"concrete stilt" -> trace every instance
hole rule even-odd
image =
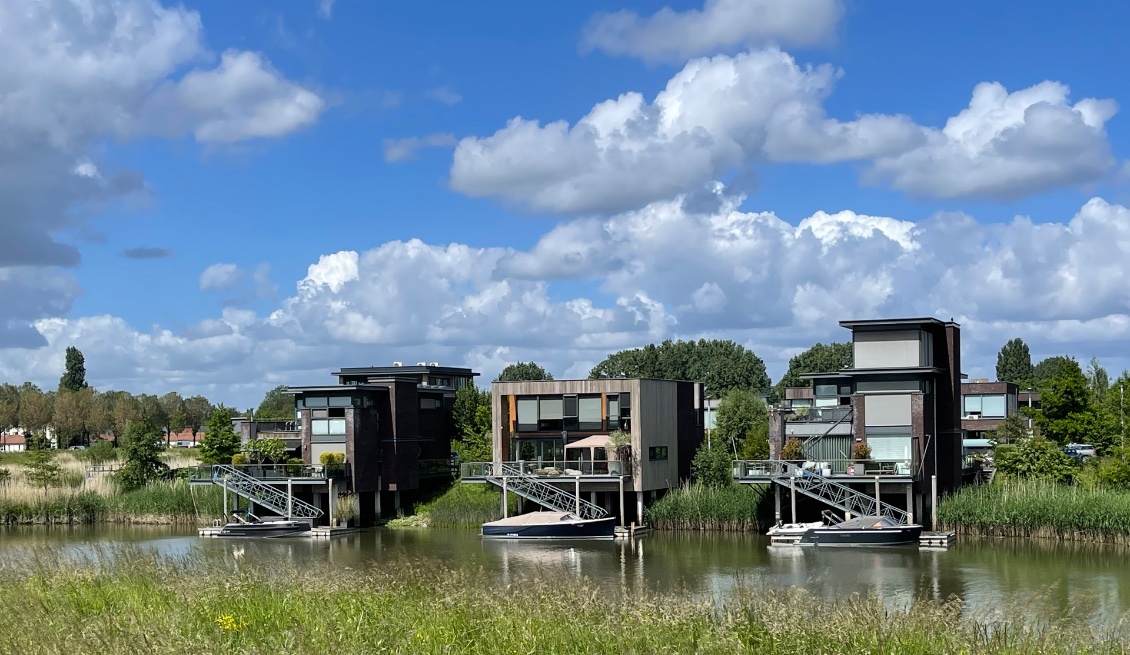
[[[227,480],[225,476],[222,483],[223,495],[223,508],[225,520],[226,521],[229,515],[228,496]]]
[[[508,518],[508,508],[507,495],[508,479],[504,475],[502,478],[501,509],[501,514],[502,518]]]
[[[576,476],[575,481],[575,512],[579,517],[581,513],[580,508],[581,497],[580,499],[580,478]]]
[[[881,501],[880,492],[880,480],[879,476],[875,476],[874,481],[874,494],[877,505],[876,510],[877,513],[881,513],[880,506]]]
[[[287,495],[288,493],[287,503],[286,518],[288,519],[292,518],[293,514],[293,489],[292,480],[288,477],[287,484]]]
[[[637,498],[637,523],[643,525],[644,509],[644,492],[639,490],[636,494]]]
[[[907,483],[906,488],[906,506],[908,514],[908,522],[913,525],[915,521],[914,518],[915,516],[913,500],[913,483]]]
[[[931,530],[937,530],[937,501],[938,497],[937,492],[937,476],[933,475],[931,478]]]
[[[790,489],[791,511],[791,521],[794,523],[797,523],[796,502],[795,479],[790,477]]]
[[[394,511],[399,514],[401,507],[401,500],[400,491],[398,490],[393,492],[393,497]]]
[[[619,502],[619,521],[620,527],[624,527],[625,523],[624,493],[623,476],[618,478]]]
[[[774,494],[774,509],[775,513],[774,516],[775,522],[781,522],[781,504],[780,485],[773,482]]]

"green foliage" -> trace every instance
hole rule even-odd
[[[246,449],[249,459],[253,460],[255,464],[274,464],[282,462],[288,456],[288,450],[284,441],[278,438],[262,438],[250,440]]]
[[[296,477],[301,474],[302,468],[305,463],[301,458],[292,457],[286,460],[288,476]]]
[[[1075,483],[1087,489],[1130,490],[1130,465],[1124,458],[1121,448],[1115,448],[1116,455],[1102,457],[1085,462],[1075,476]]]
[[[986,433],[986,438],[993,440],[998,444],[1008,444],[1017,443],[1029,437],[1028,420],[1019,415],[1014,415],[1007,418],[992,430]]]
[[[733,484],[732,464],[734,457],[730,450],[724,445],[717,441],[702,443],[691,462],[692,479],[697,483],[712,487],[725,487]]]
[[[608,450],[612,453],[615,453],[616,459],[622,461],[626,460],[630,451],[632,440],[631,433],[620,429],[616,429],[609,434]]]
[[[852,449],[852,460],[867,460],[871,458],[872,454],[872,449],[868,443],[863,441],[853,443]]]
[[[248,456],[244,453],[240,452],[233,455],[231,459],[231,466],[242,466],[248,463]]]
[[[768,459],[768,411],[763,401],[747,389],[730,389],[722,398],[717,409],[716,426],[711,435],[712,440],[720,440],[726,443],[734,444],[743,459]]]
[[[62,472],[59,465],[54,462],[54,455],[53,451],[41,449],[33,451],[28,460],[25,473],[28,482],[34,486],[43,488],[45,499],[50,486],[60,485]]]
[[[146,422],[142,421],[130,424],[123,436],[122,448],[124,460],[123,465],[114,475],[115,482],[126,492],[141,488],[153,481],[164,478],[169,473],[169,468],[163,461],[161,456],[164,450],[164,436],[160,428]]]
[[[1087,379],[1076,365],[1073,370],[1069,370],[1061,375],[1046,381],[1041,386],[1041,409],[1035,413],[1034,422],[1042,435],[1062,445],[1069,443],[1091,443],[1102,452],[1108,450],[1117,429],[1112,418],[1100,407],[1092,403],[1093,393]]]
[[[319,458],[319,462],[323,465],[329,466],[334,465],[339,465],[345,463],[345,453],[341,452],[323,452]]]
[[[241,449],[240,437],[235,434],[232,424],[232,410],[221,404],[212,411],[208,419],[206,433],[201,443],[201,460],[203,464],[225,464],[231,462],[232,458]]]
[[[803,379],[799,376],[804,374],[830,372],[834,372],[854,366],[853,345],[849,343],[833,342],[826,345],[821,343],[816,344],[807,350],[792,357],[789,362],[788,370],[782,378],[775,386],[775,391],[778,397],[783,397],[785,387],[806,387],[811,386],[811,380]]]
[[[163,426],[167,428],[170,432],[178,432],[189,425],[187,411],[186,403],[179,393],[173,392],[169,392],[159,398],[159,402],[165,419]]]
[[[262,421],[292,421],[296,419],[295,396],[286,393],[288,386],[280,385],[268,391],[254,413],[255,419]]]
[[[457,390],[452,415],[456,437],[452,444],[452,448],[463,461],[488,461],[492,459],[492,447],[491,443],[492,423],[490,403],[491,395],[489,391],[479,390],[471,384]]]
[[[19,427],[19,389],[15,386],[4,382],[0,387],[0,431],[6,429]]]
[[[65,391],[76,392],[87,387],[86,377],[86,373],[83,354],[75,346],[71,346],[66,349],[65,358],[65,371],[60,380],[59,387],[59,391]]]
[[[97,439],[91,446],[80,452],[80,457],[93,465],[100,465],[116,459],[118,454],[110,441],[102,439]]]
[[[26,450],[30,452],[45,451],[50,450],[51,446],[44,432],[33,432],[25,435],[25,444]]]
[[[549,373],[541,366],[531,361],[532,362],[519,362],[506,366],[495,380],[505,382],[520,381],[554,380],[553,376]]]
[[[733,484],[725,486],[711,486],[696,483],[672,489],[645,511],[645,517],[649,525],[657,529],[666,530],[760,531],[765,528],[767,521],[762,519],[761,507],[765,493],[764,489],[749,485]]]
[[[780,459],[786,461],[799,461],[804,459],[805,455],[801,441],[795,437],[790,437],[785,442],[781,450]]]
[[[752,352],[732,341],[699,339],[699,341],[665,341],[659,345],[651,344],[642,348],[614,353],[595,366],[589,373],[589,378],[649,378],[698,381],[704,382],[707,396],[711,398],[719,398],[731,389],[742,388],[764,393],[771,384],[763,361]]]
[[[1014,383],[1025,387],[1032,383],[1034,376],[1034,370],[1028,345],[1021,338],[1012,338],[998,352],[996,367],[996,377],[998,381]]]
[[[414,514],[421,519],[413,524],[443,528],[478,528],[483,523],[499,519],[501,515],[501,493],[498,489],[488,485],[466,484],[455,482],[451,487],[433,500],[417,504],[413,510]],[[512,493],[508,495],[509,514],[514,515],[517,511],[517,496]]]
[[[338,494],[334,508],[335,520],[348,522],[356,517],[356,506],[357,498],[355,494],[348,492]]]
[[[35,435],[42,436],[45,429],[51,422],[54,412],[55,392],[44,393],[37,386],[26,383],[20,387],[19,394],[20,401],[19,412],[19,424],[26,430]]]
[[[197,395],[185,399],[185,418],[187,426],[192,428],[194,435],[208,421],[213,410],[211,403],[203,396]]]
[[[994,461],[998,474],[1016,477],[1047,480],[1055,482],[1064,482],[1070,480],[1076,468],[1072,459],[1066,455],[1058,444],[1046,438],[1038,437],[1021,440],[1015,444],[996,446],[994,454]]]
[[[1082,375],[1082,371],[1078,363],[1073,357],[1061,356],[1053,356],[1040,361],[1033,369],[1033,383],[1037,387],[1050,380],[1067,376]]]
[[[1100,363],[1097,357],[1092,357],[1090,361],[1085,375],[1091,390],[1091,403],[1097,406],[1101,406],[1105,404],[1106,398],[1109,391],[1109,376],[1106,370]]]
[[[142,394],[135,397],[139,403],[140,413],[140,421],[156,427],[163,427],[169,425],[169,417],[165,407],[158,396],[150,394]]]

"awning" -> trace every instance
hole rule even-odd
[[[602,448],[606,448],[609,444],[610,439],[608,435],[593,435],[572,443],[567,444],[564,448],[569,449],[577,448],[581,449]]]

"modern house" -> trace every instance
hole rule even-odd
[[[595,513],[618,515],[622,522],[642,516],[644,504],[689,477],[691,460],[703,439],[704,386],[697,382],[647,379],[596,379],[495,382],[492,386],[492,462],[463,464],[463,482],[493,483],[524,498],[563,512],[582,505]],[[619,431],[629,436],[629,448],[620,454],[613,446],[610,435]]]
[[[865,503],[856,505],[852,494],[866,493],[890,507],[900,520],[912,520],[931,508],[935,491],[939,496],[961,485],[964,471],[962,458],[960,325],[932,318],[840,321],[852,334],[854,361],[852,368],[803,375],[812,382],[812,387],[787,389],[783,403],[770,409],[770,462],[736,462],[735,479],[741,482],[774,482],[789,489],[789,476],[802,468],[819,478],[811,495],[833,506],[857,513],[865,505],[874,512],[881,508]],[[793,469],[779,460],[786,440],[797,438],[804,457]],[[870,447],[870,458],[854,458],[858,444]]]
[[[296,476],[291,473],[295,466],[255,467],[265,483],[279,486],[287,484],[291,494],[327,514],[332,512],[337,491],[353,491],[361,524],[400,508],[403,493],[418,491],[451,479],[453,474],[450,457],[453,428],[451,413],[457,388],[471,384],[478,374],[470,369],[440,366],[436,363],[421,363],[413,367],[396,363],[388,367],[344,368],[331,374],[337,378],[336,384],[287,388],[287,392],[296,398],[294,421],[240,421],[236,427],[244,443],[263,438],[281,438],[304,462]],[[345,465],[324,467],[320,460],[325,453],[341,454]]]

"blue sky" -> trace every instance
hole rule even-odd
[[[1130,9],[1118,3],[950,3],[945,6],[830,0],[709,0],[657,3],[249,2],[117,0],[84,13],[72,0],[18,1],[0,11],[0,168],[0,221],[15,244],[0,259],[0,299],[10,310],[0,329],[0,377],[55,384],[66,345],[80,346],[97,387],[199,393],[244,406],[275,384],[319,382],[336,366],[424,360],[474,366],[490,377],[509,361],[536,359],[558,376],[580,376],[609,352],[663,338],[729,337],[754,349],[778,378],[790,356],[819,340],[843,339],[838,319],[930,313],[964,323],[966,372],[991,377],[995,352],[1008,337],[1024,337],[1037,355],[1099,356],[1114,373],[1125,367],[1129,295],[1123,286],[1130,236],[1127,97],[1110,70],[1130,55],[1123,31]]]

